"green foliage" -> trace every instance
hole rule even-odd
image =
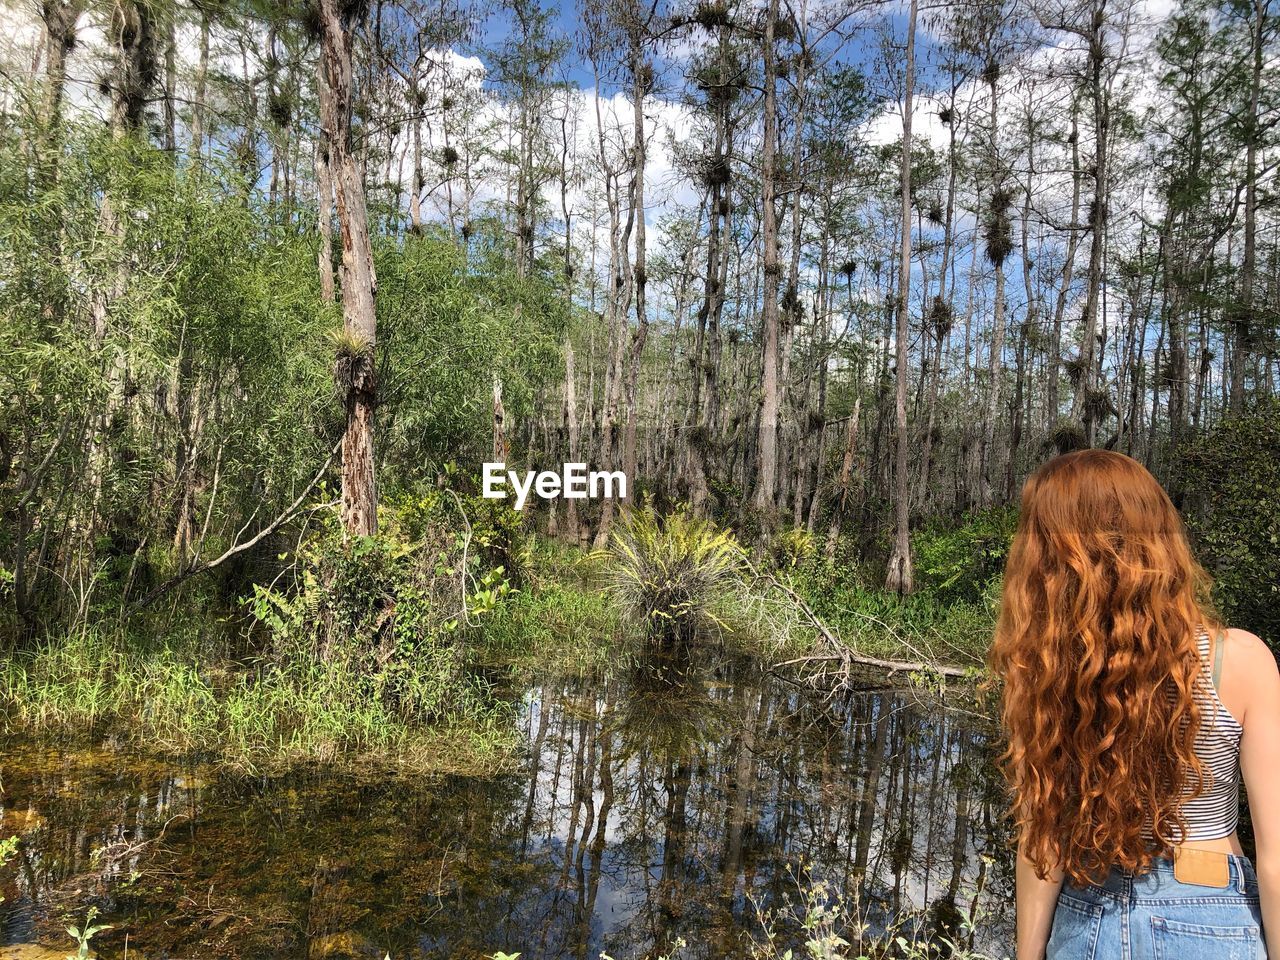
[[[300,664],[323,665],[323,673],[336,670],[359,680],[355,694],[362,699],[379,702],[407,717],[428,722],[446,718],[455,704],[460,665],[456,641],[458,618],[438,616],[455,577],[439,576],[419,543],[407,542],[389,533],[345,539],[335,527],[305,543],[296,557],[294,584],[287,591],[255,584],[250,608],[255,618],[270,630],[274,669],[292,670]]]
[[[334,318],[321,307],[310,240],[283,229],[256,204],[244,202],[245,186],[235,171],[211,165],[183,167],[133,137],[114,138],[97,125],[60,131],[67,144],[55,177],[38,175],[8,143],[0,152],[0,387],[7,400],[0,415],[0,435],[17,455],[0,476],[0,501],[13,521],[0,527],[0,555],[13,575],[11,605],[27,624],[51,625],[118,609],[124,589],[145,590],[187,559],[202,528],[206,529],[205,551],[218,552],[252,514],[269,514],[296,496],[298,482],[313,474],[331,444],[323,435],[339,414],[332,397],[331,348],[325,336]],[[13,129],[12,136],[46,136],[46,131]]]
[[[14,835],[6,839],[0,839],[0,868],[3,868],[8,861],[16,854],[20,840],[18,836]],[[0,932],[3,932],[3,923],[0,921]],[[0,903],[4,903],[4,898],[0,895]]]
[[[490,458],[493,381],[501,380],[504,406],[513,423],[533,417],[536,395],[563,373],[559,347],[569,318],[562,298],[550,279],[536,273],[520,279],[482,223],[467,248],[437,229],[400,238],[383,237],[375,247],[378,293],[380,409],[378,427],[380,458],[387,466],[391,483],[418,475],[424,462],[478,464]]]
[[[295,559],[293,583],[286,589],[256,585],[250,606],[254,617],[270,630],[273,669],[289,672],[308,664],[322,676],[333,674],[352,679],[352,694],[364,702],[383,704],[387,710],[415,723],[439,723],[475,712],[481,692],[464,674],[462,643],[468,632],[501,606],[512,591],[503,567],[487,567],[481,552],[468,549],[475,537],[455,530],[460,518],[441,509],[452,496],[440,493],[410,501],[399,512],[388,504],[378,536],[346,538],[333,517],[322,532],[304,541]]]
[[[143,745],[172,752],[206,752],[238,766],[253,767],[303,759],[338,760],[372,756],[415,769],[472,768],[502,761],[514,740],[506,709],[466,668],[464,642],[481,620],[500,609],[510,591],[499,570],[483,569],[474,554],[464,564],[456,532],[429,524],[417,540],[406,540],[395,509],[387,508],[383,534],[344,541],[333,518],[322,519],[318,531],[303,540],[287,578],[270,587],[257,585],[245,605],[265,637],[265,649],[244,668],[231,662],[227,651],[208,635],[175,633],[163,643],[119,630],[89,629],[46,641],[7,660],[0,675],[0,706],[9,717],[34,730],[119,732]]]
[[[816,554],[815,536],[803,527],[788,528],[779,534],[771,541],[770,546],[774,561],[778,566],[793,569],[813,559]]]
[[[606,587],[624,611],[640,622],[651,637],[666,640],[689,640],[701,626],[721,625],[712,608],[729,593],[741,588],[744,553],[733,534],[681,511],[662,518],[650,507],[628,513],[613,530],[603,563]]]
[[[524,582],[533,541],[528,533],[525,514],[511,509],[505,501],[488,499],[447,489],[431,488],[422,493],[397,498],[388,505],[404,537],[412,541],[436,542],[437,558],[444,561],[451,552],[465,569],[465,580],[470,586],[480,582],[493,587],[500,597]],[[476,593],[467,608],[466,615],[475,614],[482,598]],[[457,472],[451,463],[446,465],[446,480],[458,480]],[[450,569],[447,562],[440,572]]]
[[[1180,483],[1186,495],[1185,513],[1199,558],[1216,581],[1215,599],[1230,624],[1252,631],[1280,650],[1280,401],[1271,399],[1246,416],[1224,420],[1209,433],[1187,445],[1180,454]]]
[[[871,579],[861,567],[817,561],[797,570],[792,576],[793,586],[810,602],[818,616],[840,636],[841,640],[860,653],[894,659],[921,659],[965,665],[981,663],[993,632],[1002,577],[989,580],[976,600],[943,600],[926,590],[902,597],[882,589],[877,578]]]
[[[89,907],[83,928],[74,925],[66,927],[66,933],[77,943],[77,952],[73,955],[68,956],[66,960],[88,960],[91,955],[91,941],[97,934],[112,928],[111,924],[93,924],[98,912],[96,907]]]
[[[195,554],[209,558],[280,511],[324,460],[341,429],[342,407],[334,398],[335,360],[367,354],[369,347],[342,330],[336,307],[321,300],[313,235],[282,218],[234,164],[178,164],[138,136],[113,137],[96,123],[49,132],[27,118],[0,136],[0,389],[9,400],[0,413],[0,506],[13,521],[0,527],[0,595],[14,631],[27,634],[110,616],[188,563]],[[437,229],[401,238],[379,233],[375,251],[379,288],[377,349],[379,486],[390,495],[417,489],[425,463],[480,462],[488,452],[492,383],[500,379],[508,414],[517,422],[533,416],[535,399],[560,373],[560,347],[569,317],[557,279],[540,269],[517,278],[497,226],[480,221],[468,246]],[[492,514],[493,539],[478,531],[477,546],[516,583],[518,541],[491,503],[469,511]],[[55,178],[27,161],[24,145],[47,138],[63,142]],[[225,596],[247,588],[246,568],[231,563],[221,569]]]
[[[1018,512],[1012,507],[977,511],[967,514],[958,525],[931,524],[917,531],[911,539],[916,573],[922,589],[940,601],[977,602],[982,598],[992,580],[1000,576],[1016,529]]]

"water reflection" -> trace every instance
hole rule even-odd
[[[833,708],[750,665],[702,647],[641,660],[606,683],[549,682],[526,693],[520,714],[529,752],[521,773],[489,780],[452,777],[427,782],[303,769],[273,779],[219,776],[217,771],[147,763],[105,750],[81,753],[11,747],[4,769],[3,829],[26,837],[22,858],[0,873],[6,919],[0,942],[24,942],[61,929],[60,911],[97,904],[116,926],[101,940],[102,955],[139,957],[476,957],[507,949],[531,958],[654,957],[683,936],[688,958],[742,957],[745,937],[759,931],[758,914],[800,901],[808,874],[858,900],[873,923],[908,916],[925,932],[979,910],[978,946],[1003,941],[1011,886],[987,739],[964,720],[888,694],[867,693]]]

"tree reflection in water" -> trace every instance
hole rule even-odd
[[[977,946],[999,944],[1008,928],[1009,866],[988,737],[965,720],[888,693],[861,693],[834,707],[709,646],[700,644],[641,657],[608,680],[549,682],[526,693],[520,715],[530,746],[520,771],[492,779],[450,777],[429,781],[304,769],[279,777],[242,778],[96,751],[78,753],[11,745],[4,771],[3,827],[26,836],[22,857],[0,873],[7,943],[60,933],[59,911],[97,904],[114,927],[100,941],[103,958],[121,957],[127,932],[131,956],[164,957],[481,957],[500,949],[535,958],[647,957],[684,938],[687,958],[743,957],[746,937],[759,933],[757,914],[802,902],[808,876],[857,901],[874,925],[905,916],[923,935],[981,909]]]

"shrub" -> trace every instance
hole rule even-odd
[[[721,625],[712,610],[725,596],[742,586],[744,552],[732,533],[681,511],[660,518],[651,507],[627,514],[613,530],[604,560],[604,575],[607,588],[623,610],[641,622],[649,636],[663,641],[690,640],[700,628],[710,624]]]
[[[405,537],[414,541],[429,541],[442,530],[457,531],[456,535],[449,538],[460,554],[465,548],[470,565],[490,570],[500,569],[513,587],[522,584],[526,576],[533,542],[526,529],[526,514],[512,509],[507,500],[496,500],[439,489],[431,489],[420,495],[405,497],[394,506]]]
[[[245,768],[302,760],[379,759],[416,769],[483,768],[506,757],[515,737],[506,710],[466,668],[463,645],[511,592],[499,570],[485,567],[473,553],[464,564],[453,531],[428,525],[417,540],[406,539],[399,512],[388,507],[383,534],[344,541],[333,517],[305,540],[293,560],[291,581],[256,588],[246,605],[265,638],[247,664],[231,660],[226,647],[194,625],[164,638],[105,625],[53,638],[0,663],[0,712],[34,730],[119,733],[146,747],[176,753],[201,752]]]
[[[436,511],[415,500],[412,508],[386,509],[382,531],[374,536],[345,538],[331,517],[329,528],[303,542],[295,560],[293,584],[284,589],[255,585],[250,611],[270,632],[271,669],[290,669],[299,664],[317,663],[359,680],[356,695],[379,702],[416,722],[436,722],[466,708],[470,690],[462,675],[461,637],[474,631],[513,592],[502,567],[489,567],[472,537],[450,530]]]
[[[774,561],[779,567],[795,568],[812,559],[816,553],[815,537],[806,528],[798,527],[785,530],[773,539],[770,546]]]
[[[966,514],[959,525],[947,526],[937,524],[923,527],[913,537],[915,568],[921,587],[941,601],[977,602],[982,598],[990,582],[1001,574],[1017,524],[1017,511],[1013,508],[995,508]]]
[[[1185,491],[1184,512],[1200,559],[1216,581],[1215,598],[1226,619],[1267,639],[1274,649],[1280,648],[1280,400],[1271,399],[1246,416],[1226,420],[1204,436],[1183,447],[1179,459],[1179,486]]]

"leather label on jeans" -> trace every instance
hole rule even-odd
[[[1182,883],[1203,886],[1224,888],[1230,885],[1229,862],[1226,853],[1185,848],[1174,848],[1174,871],[1175,879]]]

